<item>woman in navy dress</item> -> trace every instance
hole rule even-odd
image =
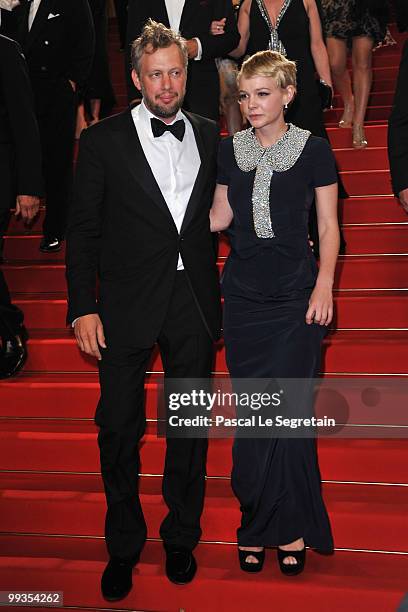
[[[222,284],[224,299],[224,335],[227,363],[232,379],[261,379],[292,378],[310,380],[319,374],[322,341],[333,316],[332,286],[339,245],[339,231],[337,219],[337,178],[334,157],[326,140],[285,122],[284,109],[294,97],[296,89],[296,66],[281,54],[273,51],[260,51],[244,62],[239,75],[239,95],[242,109],[252,127],[224,140],[220,145],[218,182],[210,217],[212,231],[230,229],[231,251],[224,269]],[[322,497],[315,439],[311,438],[285,438],[249,439],[236,437],[233,449],[232,486],[241,506],[242,520],[237,533],[241,568],[246,571],[262,570],[265,546],[277,546],[279,565],[284,574],[294,574],[302,571],[305,560],[305,545],[326,552],[332,551],[333,546],[330,524]],[[319,272],[308,239],[308,214],[314,197],[317,208],[321,260]]]

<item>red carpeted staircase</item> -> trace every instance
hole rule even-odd
[[[4,270],[15,301],[24,311],[30,335],[28,360],[24,373],[10,381],[0,383],[0,590],[64,591],[64,607],[77,610],[214,611],[238,611],[297,609],[320,612],[349,610],[392,612],[408,588],[408,478],[407,443],[405,439],[323,440],[319,443],[324,492],[334,531],[336,554],[330,558],[309,552],[305,573],[294,579],[283,578],[278,570],[274,551],[268,551],[266,566],[261,575],[246,575],[238,569],[235,532],[240,512],[230,489],[231,441],[211,440],[208,463],[208,483],[201,542],[197,549],[199,571],[193,584],[180,588],[169,583],[163,573],[164,556],[157,529],[166,510],[160,493],[165,443],[155,435],[155,403],[157,388],[154,372],[160,376],[162,366],[158,356],[154,356],[146,383],[148,427],[141,451],[142,461],[141,494],[150,536],[134,575],[134,588],[130,595],[116,606],[102,600],[98,583],[106,561],[103,533],[105,503],[99,471],[96,429],[92,419],[99,391],[95,362],[80,355],[71,332],[65,328],[65,289],[63,253],[49,257],[38,252],[40,221],[26,234],[14,220],[6,240]],[[326,375],[408,376],[408,218],[392,196],[386,148],[386,121],[391,107],[402,39],[398,34],[399,45],[375,52],[374,84],[367,116],[369,149],[360,152],[351,149],[351,132],[334,127],[341,113],[339,97],[335,97],[335,109],[326,114],[330,137],[350,198],[343,203],[341,214],[348,255],[339,258],[335,295],[337,311],[333,332],[326,341],[323,371]],[[122,61],[114,23],[110,30],[110,56],[119,109],[126,105]],[[216,357],[216,373],[227,372],[222,346]],[[229,246],[223,241],[218,265],[222,268]]]

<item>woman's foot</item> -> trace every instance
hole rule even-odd
[[[354,103],[350,103],[352,104],[345,104],[343,114],[339,122],[339,127],[342,128],[351,128],[353,124]]]
[[[303,538],[299,538],[299,539],[287,545],[278,546],[277,550],[278,560],[281,571],[286,575],[295,575],[300,573],[303,571],[305,562],[305,546]]]
[[[247,547],[239,546],[238,551],[240,566],[243,571],[252,572],[257,572],[261,571],[263,566],[265,555],[265,549],[262,547]]]
[[[352,143],[354,148],[359,149],[366,148],[368,144],[368,143],[365,136],[364,127],[363,125],[355,124],[353,126],[353,143]]]

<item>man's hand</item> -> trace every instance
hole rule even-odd
[[[24,223],[28,223],[32,221],[38,213],[39,209],[40,202],[39,197],[35,196],[23,195],[18,195],[16,201],[15,216],[21,215]]]
[[[407,188],[403,190],[398,194],[398,196],[400,201],[406,213],[408,213],[408,188]]]
[[[198,54],[198,50],[199,50],[197,41],[194,39],[190,39],[186,41],[186,42],[188,54],[188,58],[190,59],[194,59]]]
[[[95,357],[99,360],[102,359],[99,348],[99,346],[106,348],[103,326],[98,314],[90,314],[79,317],[74,326],[74,330],[77,342],[80,349],[87,354]]]

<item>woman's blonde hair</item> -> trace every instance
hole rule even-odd
[[[275,51],[265,50],[256,53],[244,61],[237,77],[238,83],[241,77],[248,78],[252,78],[257,76],[270,77],[275,79],[278,86],[283,89],[289,86],[296,87],[296,63],[287,59],[280,53]]]

